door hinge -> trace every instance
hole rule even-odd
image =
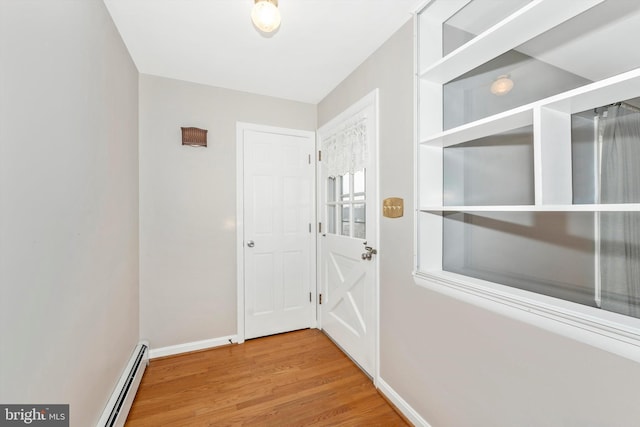
[[[319,305],[323,304],[322,303],[322,295],[320,292],[319,297]]]
[[[320,149],[318,152],[318,161],[322,161],[322,157]]]
[[[320,221],[318,224],[318,232],[321,233],[322,233],[322,224]]]
[[[312,225],[310,222],[308,225],[309,233],[313,232],[312,231]]]
[[[309,292],[309,301],[311,304],[312,300],[312,292]]]
[[[311,164],[311,154],[309,154],[308,157],[308,163]]]

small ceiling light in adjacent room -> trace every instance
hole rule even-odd
[[[251,15],[251,19],[256,27],[263,32],[268,33],[275,31],[280,26],[281,20],[280,13],[278,7],[278,0],[254,0],[255,2]]]
[[[506,94],[511,91],[514,86],[514,82],[509,77],[509,75],[500,75],[492,84],[490,90],[494,95],[501,96]]]
[[[181,127],[182,135],[182,145],[197,147],[207,147],[207,130],[193,127]]]

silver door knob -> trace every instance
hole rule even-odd
[[[362,256],[361,256],[363,260],[372,260],[372,255],[373,255],[377,254],[377,250],[369,246],[366,246],[366,241],[365,243],[365,253],[362,253]]]
[[[247,246],[250,248],[253,248],[255,245],[254,241],[250,240],[247,242]]]

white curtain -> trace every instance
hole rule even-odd
[[[601,293],[602,309],[640,318],[640,212],[601,212],[600,217],[600,247]],[[611,105],[607,110],[607,115],[600,118],[602,141],[600,203],[640,203],[640,112],[623,105]]]
[[[348,119],[334,129],[336,130],[323,139],[321,144],[322,148],[322,161],[327,169],[327,175],[330,177],[336,177],[349,173],[353,173],[365,169],[368,159],[367,128],[367,117],[363,114],[359,114]]]

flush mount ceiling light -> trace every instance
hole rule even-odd
[[[279,27],[281,20],[280,13],[278,7],[278,0],[254,0],[255,3],[251,13],[251,18],[255,26],[261,31],[267,33],[273,32]]]
[[[491,93],[495,95],[500,96],[504,95],[511,91],[514,86],[513,80],[511,80],[509,75],[501,75],[493,82],[490,89]]]

